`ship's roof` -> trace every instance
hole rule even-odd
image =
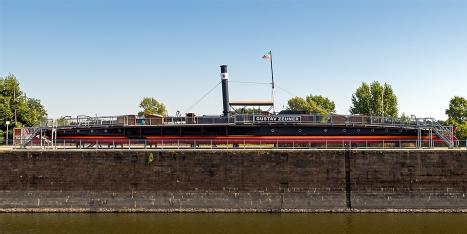
[[[231,101],[228,103],[232,106],[271,106],[273,105],[273,101],[269,100],[234,100],[236,101]]]

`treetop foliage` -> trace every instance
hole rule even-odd
[[[167,110],[165,105],[153,97],[146,97],[144,98],[143,98],[139,105],[139,107],[143,109],[143,110],[138,113],[139,116],[148,115],[163,115],[163,116],[167,115]]]
[[[448,116],[448,123],[453,125],[456,129],[456,134],[457,138],[462,139],[467,139],[467,99],[462,97],[456,96],[450,100],[449,107],[445,112]]]
[[[331,113],[335,113],[335,103],[328,98],[324,97],[320,95],[309,95],[304,98],[300,97],[294,97],[288,100],[288,105],[287,109],[289,110],[300,111],[306,111],[310,113],[316,113],[326,115]]]
[[[1,129],[6,129],[5,125],[6,121],[10,121],[12,127],[31,126],[38,125],[40,121],[45,120],[47,116],[47,113],[44,107],[38,99],[32,98],[28,98],[20,88],[19,82],[13,74],[10,74],[5,77],[0,77],[0,119]],[[15,109],[16,111],[16,120],[15,117]]]
[[[353,114],[360,114],[374,116],[389,116],[394,118],[398,116],[398,103],[397,98],[391,86],[388,84],[381,85],[378,81],[374,81],[369,85],[364,81],[361,86],[357,88],[355,92],[352,96],[352,105],[349,111]]]

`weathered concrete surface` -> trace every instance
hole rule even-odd
[[[58,151],[18,151],[0,152],[0,211],[26,211],[99,212],[104,211],[117,212],[121,211],[194,212],[260,212],[383,211],[443,211],[466,212],[467,205],[467,151],[453,150],[272,150],[236,150],[232,151],[212,150],[112,150]],[[154,160],[147,164],[150,153]]]
[[[351,151],[352,207],[366,209],[391,208],[408,209],[467,209],[467,151],[458,151],[452,150],[441,151],[437,150],[431,151],[392,151]]]

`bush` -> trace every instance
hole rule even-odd
[[[154,156],[152,152],[150,152],[146,154],[145,163],[146,165],[150,165],[154,160]]]

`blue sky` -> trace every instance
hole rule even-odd
[[[230,81],[270,82],[269,63],[260,57],[268,50],[273,50],[276,83],[288,92],[276,90],[276,106],[281,109],[292,95],[320,94],[335,100],[337,112],[347,114],[351,103],[351,95],[361,83],[376,80],[391,84],[399,99],[399,112],[443,119],[450,98],[456,95],[467,97],[467,1],[366,0],[328,1],[261,0],[255,1],[170,1],[46,0],[40,1],[0,0],[0,75],[15,74],[28,96],[41,99],[51,117],[82,114],[91,115],[111,115],[136,113],[142,97],[153,96],[167,105],[170,114],[187,111],[191,105],[219,81],[219,64],[229,64]],[[231,99],[266,99],[270,97],[270,86],[235,83],[230,83]],[[213,93],[191,110],[199,114],[220,114],[222,110],[220,86]]]

